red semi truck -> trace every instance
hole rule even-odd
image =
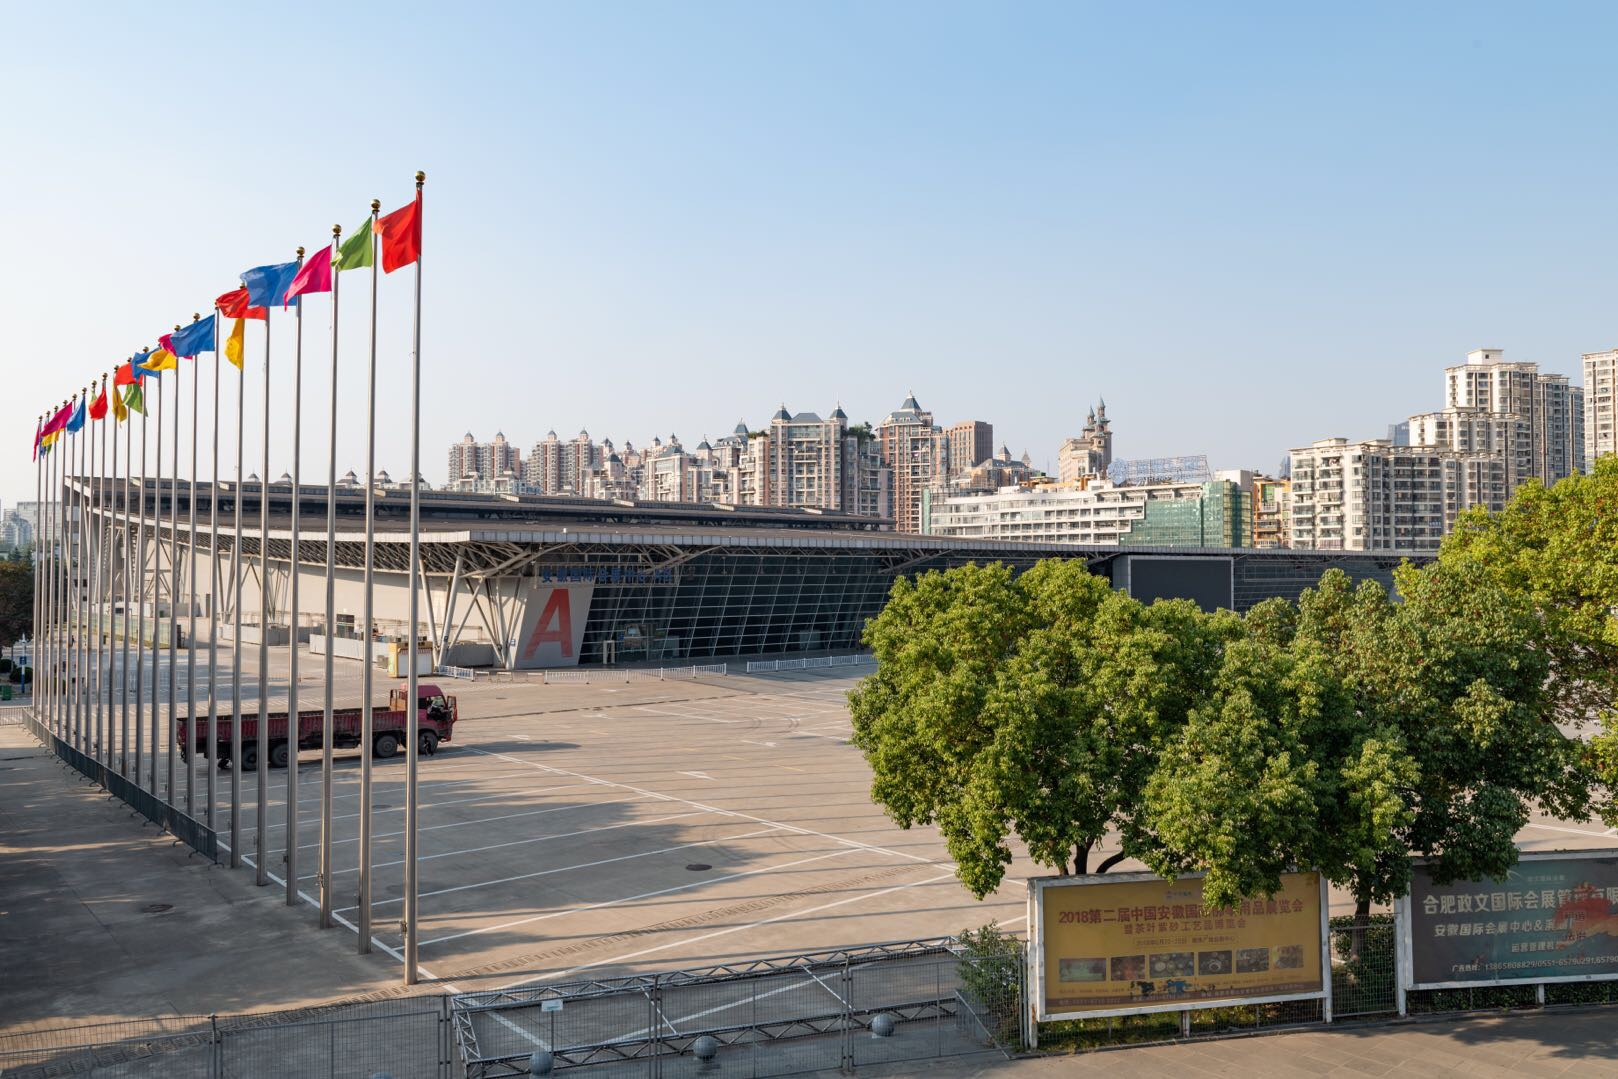
[[[457,698],[443,693],[435,683],[418,685],[420,751],[431,756],[439,742],[451,741],[453,727],[458,718]],[[407,688],[399,687],[391,692],[387,708],[374,708],[372,720],[372,752],[376,758],[388,758],[397,754],[408,738]],[[354,707],[333,710],[333,748],[352,748],[360,745],[362,726],[362,708]],[[284,711],[268,713],[268,752],[270,767],[283,768],[289,763],[288,713]],[[299,711],[297,749],[321,749],[323,737],[324,708]],[[252,710],[241,715],[242,751],[242,770],[251,771],[257,768],[258,713]],[[232,755],[232,716],[222,715],[217,718],[219,767],[226,767]],[[188,733],[192,723],[183,718],[178,721],[176,739],[181,759],[189,759]],[[197,728],[200,754],[208,756],[207,717],[198,717]]]

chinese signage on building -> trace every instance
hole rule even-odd
[[[1294,999],[1327,995],[1323,978],[1324,902],[1321,878],[1313,872],[1284,874],[1281,889],[1272,897],[1257,897],[1226,908],[1209,909],[1203,905],[1201,877],[1167,881],[1149,874],[1035,879],[1030,882],[1031,918],[1038,964],[1038,1019],[1043,1020],[1188,1008],[1253,1000]]]
[[[1405,924],[1407,988],[1434,988],[1461,985],[1618,978],[1618,850],[1525,855],[1502,881],[1460,881],[1443,885],[1433,883],[1430,866],[1415,866],[1410,897],[1400,902]]]

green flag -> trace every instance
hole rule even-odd
[[[357,268],[369,267],[373,265],[373,249],[371,219],[367,218],[365,222],[346,240],[341,243],[333,266],[338,272]]]
[[[127,408],[131,411],[145,415],[144,400],[141,387],[138,383],[127,386],[124,401]]]

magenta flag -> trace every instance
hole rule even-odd
[[[304,294],[330,292],[332,288],[332,247],[328,245],[308,259],[293,279],[285,294],[284,307],[296,297]]]

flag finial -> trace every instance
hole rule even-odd
[[[200,313],[193,312],[193,321],[200,321]]]
[[[296,254],[297,258],[302,259],[305,253],[304,247],[300,245],[296,250]]]
[[[175,331],[179,331],[182,328],[180,324],[175,324],[174,329]]]
[[[415,179],[418,187],[425,183],[425,171],[417,171]]]
[[[379,199],[374,198],[371,202],[371,208],[374,215],[379,212],[381,203]]]
[[[339,224],[334,224],[332,227],[332,232],[334,239],[339,238],[341,234],[341,228]]]

